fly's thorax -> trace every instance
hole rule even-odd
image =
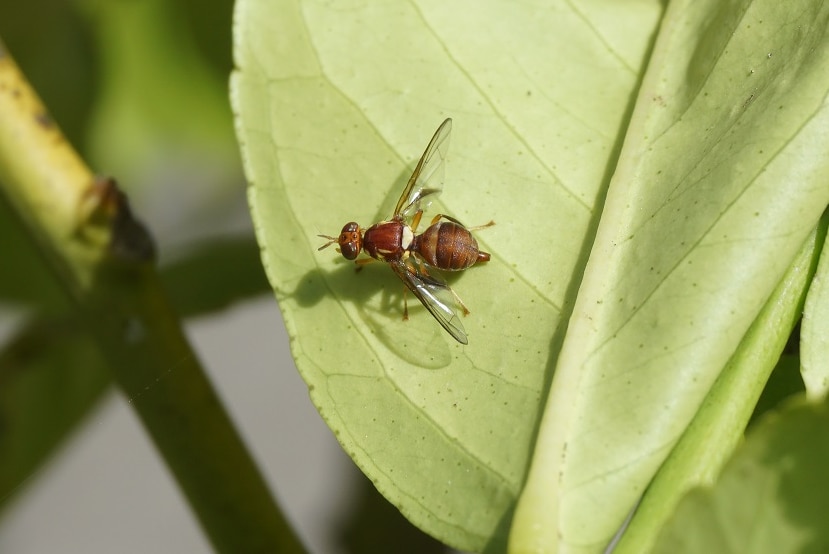
[[[400,220],[394,219],[393,220],[380,222],[367,229],[363,237],[363,248],[371,257],[383,261],[397,261],[402,257],[406,249],[413,239],[412,230]]]

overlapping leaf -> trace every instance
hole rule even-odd
[[[714,487],[693,491],[680,505],[675,515],[663,531],[654,552],[676,554],[723,552],[750,552],[758,554],[792,554],[804,552],[823,552],[829,548],[829,538],[825,518],[829,505],[825,491],[829,485],[825,468],[829,460],[828,440],[829,414],[825,403],[811,405],[801,402],[791,404],[778,416],[766,418],[750,435],[745,445],[740,448]]]
[[[673,2],[666,13],[613,181],[559,362],[527,490],[517,517],[516,548],[560,543],[564,551],[598,550],[612,536],[691,419],[829,202],[827,144],[829,73],[828,7],[820,2],[710,2]],[[551,519],[558,525],[538,527]]]

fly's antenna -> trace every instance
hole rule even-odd
[[[333,237],[326,235],[316,235],[321,238],[328,239],[328,242],[318,248],[318,252],[326,248],[332,244],[338,242],[338,238]]]

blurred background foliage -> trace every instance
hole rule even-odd
[[[159,246],[170,293],[185,316],[215,310],[241,297],[265,293],[268,289],[258,261],[258,251],[246,220],[243,181],[225,90],[230,68],[230,1],[209,2],[214,19],[196,18],[195,4],[148,1],[77,1],[36,0],[24,3],[0,3],[0,36],[73,145],[97,173],[116,177],[142,219],[148,223]],[[6,203],[0,203],[0,244],[4,269],[0,274],[4,342],[0,355],[0,453],[0,497],[7,501],[11,493],[50,453],[108,387],[109,376],[95,347],[27,233]]]
[[[243,299],[259,296],[272,303],[247,212],[244,182],[227,94],[227,83],[232,67],[231,36],[232,2],[228,0],[73,0],[35,0],[0,3],[0,37],[72,144],[96,173],[116,178],[139,218],[147,224],[157,243],[162,275],[172,299],[183,318],[213,313]],[[30,479],[110,387],[110,379],[100,354],[19,220],[0,196],[0,488],[1,511]],[[350,513],[344,515],[335,532],[347,551],[364,551],[367,546],[408,544],[412,552],[442,552],[445,547],[415,530],[363,479]]]

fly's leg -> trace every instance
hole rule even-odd
[[[362,258],[355,260],[354,264],[360,267],[376,261],[379,261],[375,259],[370,257],[368,258]]]
[[[407,298],[408,288],[404,286],[403,293],[403,302],[404,306],[403,315],[403,321],[408,321],[408,311]],[[410,259],[406,259],[406,265],[407,271],[417,272],[417,268],[412,264]],[[422,211],[418,211],[413,220],[413,225],[416,225],[419,221],[422,215]]]
[[[465,225],[458,220],[450,216],[443,214],[438,214],[431,220],[430,226],[438,223],[441,219],[445,219],[453,222],[457,224],[465,227]],[[473,227],[466,227],[466,229],[470,231],[474,231],[486,228],[495,225],[494,219],[485,224]]]
[[[366,265],[373,262],[378,261],[373,258],[368,257],[370,258],[362,258],[358,259],[354,262],[357,267],[356,267],[355,271],[358,272]]]
[[[407,295],[408,290],[405,286],[403,292],[403,302],[404,306],[403,315],[403,321],[407,321],[408,319]]]
[[[494,219],[490,221],[485,224],[467,228],[470,231],[475,231],[487,228],[495,225]]]
[[[469,315],[470,312],[456,292],[453,289],[449,288],[450,291],[454,297],[459,306],[461,307],[463,311],[463,315],[465,316]]]
[[[410,227],[411,227],[413,233],[416,233],[417,227],[418,227],[423,214],[423,210],[418,210],[413,217],[411,223]]]

